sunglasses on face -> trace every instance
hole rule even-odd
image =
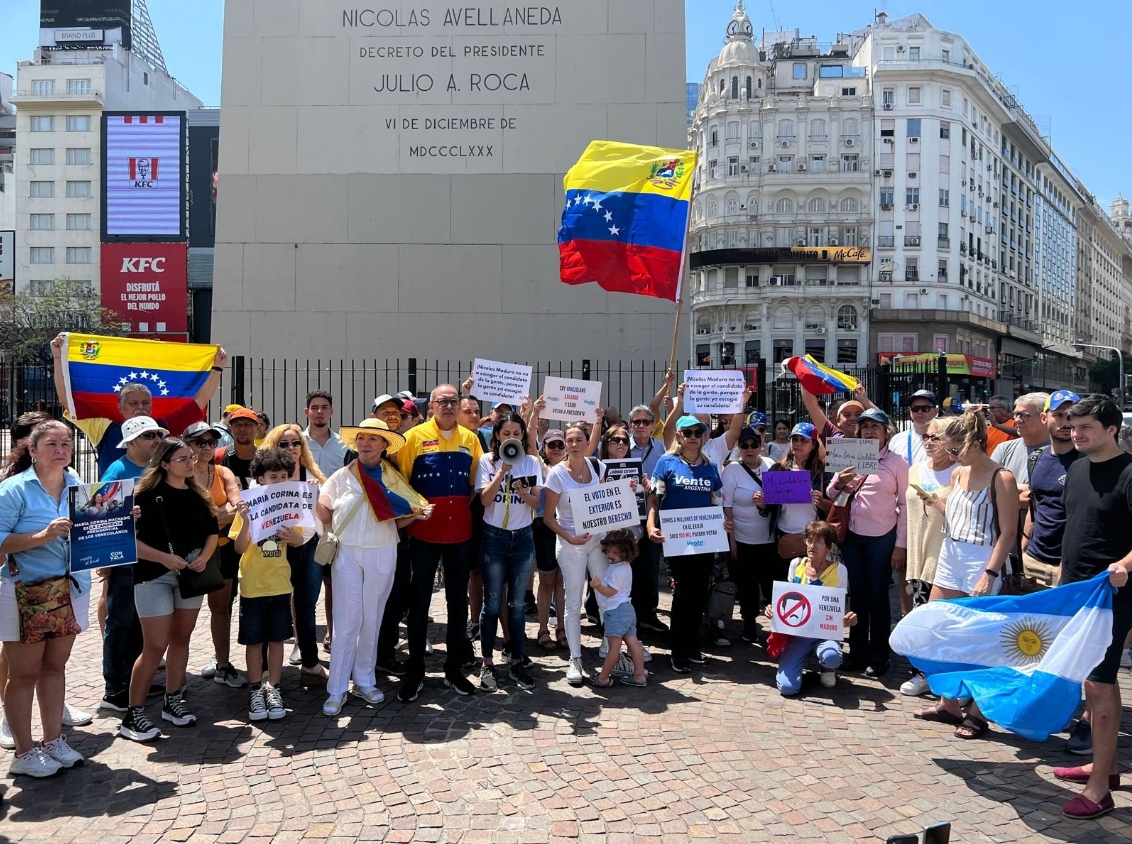
[[[627,445],[629,444],[629,439],[622,437],[612,437],[607,441],[612,444]]]
[[[918,406],[911,406],[910,408],[911,412],[915,413],[928,412],[932,410],[935,407],[931,405],[920,405]]]
[[[1013,419],[1020,422],[1025,422],[1029,420],[1034,417],[1034,414],[1026,412],[1016,412],[1012,414]]]
[[[433,402],[439,407],[444,408],[456,407],[459,403],[459,399],[437,399]]]
[[[554,441],[552,442],[548,442],[544,444],[545,449],[550,450],[560,450],[565,448],[565,443],[561,441]]]
[[[188,440],[188,444],[198,448],[215,448],[218,444],[219,440],[217,439],[208,438],[206,439]]]
[[[650,420],[646,419],[635,419],[630,421],[631,426],[644,426],[651,425],[654,423]]]
[[[943,438],[939,435],[925,434],[921,438],[926,442],[937,442]]]
[[[760,449],[761,445],[752,441],[747,441],[739,443],[739,448],[742,450],[755,450]]]
[[[145,432],[147,433],[140,434],[138,438],[146,440],[157,440],[161,439],[163,435],[157,432]]]
[[[693,428],[691,429],[686,429],[680,432],[683,437],[690,438],[700,439],[706,434],[706,429],[700,428]]]
[[[950,455],[956,457],[962,452],[961,448],[944,447],[944,451]]]
[[[278,444],[278,448],[300,448],[302,445],[302,441],[300,440],[291,441],[281,440]]]

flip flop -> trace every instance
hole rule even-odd
[[[597,688],[609,688],[613,686],[613,681],[611,677],[605,684],[600,682],[600,673],[595,671],[590,677],[590,681],[593,686]]]
[[[959,725],[954,732],[955,737],[966,740],[973,740],[979,738],[988,731],[989,725],[986,720],[976,715],[968,714]]]
[[[635,687],[643,687],[647,686],[647,680],[637,680],[635,677],[631,676],[622,676],[620,679],[622,684]]]
[[[964,723],[963,719],[946,710],[940,703],[935,706],[913,713],[914,718],[928,722],[938,723],[942,723],[958,727]]]
[[[545,631],[539,634],[538,643],[541,648],[546,651],[553,651],[557,649],[557,645],[549,631]]]

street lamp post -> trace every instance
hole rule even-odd
[[[726,367],[727,349],[727,331],[728,309],[731,302],[734,301],[734,297],[728,297],[724,303],[723,312],[722,335],[720,354],[720,358],[721,366]],[[734,354],[732,358],[734,362]]]
[[[1073,344],[1079,351],[1085,348],[1094,348],[1107,350],[1116,354],[1119,368],[1119,407],[1123,413],[1125,402],[1125,379],[1123,359],[1123,354],[1119,348],[1102,345],[1085,343],[1078,341]]]

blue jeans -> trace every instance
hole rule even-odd
[[[850,655],[854,662],[864,662],[878,666],[887,663],[890,657],[889,640],[891,625],[890,587],[892,579],[891,559],[895,547],[896,527],[880,537],[863,536],[850,532],[840,548],[849,579],[849,609],[857,615],[857,624],[849,631]]]
[[[450,544],[433,543],[410,537],[411,566],[410,601],[408,626],[409,662],[408,677],[413,680],[423,679],[425,672],[425,644],[427,636],[428,618],[437,567],[442,561],[444,566],[444,581],[447,611],[445,674],[460,674],[465,654],[470,651],[470,643],[467,639],[469,565],[470,541]]]
[[[302,657],[302,667],[311,668],[319,663],[315,615],[323,578],[323,568],[314,561],[314,552],[317,545],[317,538],[313,538],[300,547],[287,547],[287,556],[291,571],[291,580],[295,613],[294,623],[296,640]]]
[[[840,667],[842,660],[841,642],[832,640],[823,640],[790,636],[780,656],[779,665],[776,675],[776,685],[782,696],[793,696],[801,690],[803,670],[809,657],[816,653],[820,667],[824,670],[832,670]]]
[[[481,544],[482,555],[483,603],[480,619],[480,630],[482,654],[485,660],[492,660],[504,585],[508,596],[506,622],[510,640],[512,663],[521,662],[524,656],[525,632],[525,592],[535,561],[533,530],[530,526],[513,531],[498,528],[484,523]]]
[[[128,691],[133,665],[142,650],[142,632],[135,605],[134,592],[133,566],[111,567],[105,586],[107,609],[106,627],[103,636],[103,673],[106,695],[111,696]]]

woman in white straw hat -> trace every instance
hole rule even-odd
[[[315,515],[335,533],[340,543],[332,568],[335,585],[335,635],[327,686],[328,698],[322,712],[330,717],[339,714],[345,701],[348,683],[352,675],[354,693],[372,705],[385,697],[376,687],[375,670],[378,634],[396,568],[397,529],[417,519],[427,519],[433,511],[427,500],[414,491],[387,458],[405,445],[405,439],[381,420],[370,418],[353,427],[343,427],[339,433],[345,445],[358,453],[358,460],[332,474],[322,487]]]

